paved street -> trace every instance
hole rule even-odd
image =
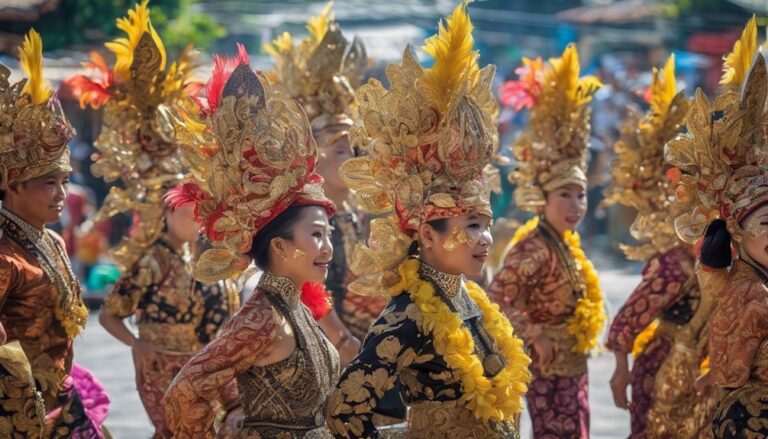
[[[117,439],[141,439],[150,437],[152,431],[149,421],[144,412],[135,389],[133,367],[129,349],[110,337],[98,324],[97,315],[92,314],[84,336],[77,341],[75,361],[91,370],[107,387],[112,399],[111,410],[107,425]],[[614,407],[608,383],[613,370],[613,357],[607,352],[590,360],[590,402],[592,410],[591,429],[593,438],[608,439],[619,439],[627,436],[629,427],[628,413]],[[600,271],[602,285],[606,294],[610,314],[615,313],[622,301],[639,279],[637,274],[638,268],[631,270],[604,269]],[[527,424],[523,424],[523,438],[530,437]],[[601,264],[597,261],[599,270]],[[527,421],[525,414],[522,418]]]

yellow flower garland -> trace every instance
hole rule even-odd
[[[659,325],[659,321],[660,320],[656,319],[649,324],[646,328],[637,335],[633,343],[631,355],[636,358],[644,351],[647,346],[653,339]]]
[[[577,266],[580,270],[586,284],[584,296],[578,299],[574,314],[567,323],[566,331],[577,339],[572,351],[585,354],[598,345],[598,336],[604,325],[606,320],[603,303],[603,295],[600,287],[598,275],[592,263],[587,258],[581,247],[579,234],[571,231],[565,231],[563,238]],[[539,217],[535,216],[517,230],[510,243],[510,247],[516,244],[536,229],[539,223]]]
[[[468,293],[483,313],[483,327],[496,342],[505,361],[504,369],[492,378],[485,377],[481,361],[474,353],[474,343],[470,331],[464,327],[461,318],[448,307],[437,295],[432,284],[421,279],[418,274],[419,260],[408,259],[399,266],[400,282],[389,291],[393,296],[407,290],[423,315],[423,330],[432,335],[436,352],[443,357],[449,367],[458,375],[463,393],[460,399],[473,413],[476,418],[483,421],[508,421],[523,410],[522,397],[526,392],[531,377],[528,367],[530,359],[524,350],[522,341],[514,335],[514,329],[496,304],[491,303],[484,291],[475,283],[467,282]]]

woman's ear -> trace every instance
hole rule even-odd
[[[436,233],[434,229],[429,225],[425,223],[420,225],[418,230],[419,240],[423,248],[430,249],[436,245],[435,238]]]
[[[287,249],[287,244],[283,238],[277,237],[272,239],[270,243],[270,247],[276,256],[284,260],[288,258]]]

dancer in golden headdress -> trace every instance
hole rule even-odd
[[[322,178],[315,171],[317,151],[307,117],[296,100],[271,87],[265,77],[252,71],[245,49],[241,45],[235,59],[216,57],[213,74],[206,87],[206,100],[187,100],[168,112],[194,180],[184,186],[187,199],[194,203],[195,216],[214,248],[205,251],[195,265],[195,277],[204,281],[240,276],[252,260],[263,272],[255,291],[243,308],[223,327],[220,335],[186,364],[165,396],[164,405],[169,427],[175,438],[213,437],[214,414],[210,404],[224,393],[226,385],[236,379],[243,416],[240,434],[249,437],[330,437],[322,414],[326,399],[338,377],[340,356],[318,326],[308,308],[302,304],[300,296],[319,291],[304,284],[324,282],[332,255],[328,218],[334,213],[334,205],[322,192]]]
[[[116,55],[115,65],[111,70],[95,52],[87,66],[97,70],[101,78],[94,80],[84,76],[73,77],[68,81],[83,105],[104,106],[103,124],[96,145],[99,155],[92,167],[94,173],[107,181],[122,180],[122,187],[113,186],[96,218],[106,219],[120,212],[134,212],[132,232],[110,253],[125,273],[104,301],[100,317],[101,324],[116,338],[131,347],[135,366],[137,390],[157,433],[164,430],[164,415],[161,408],[162,396],[183,364],[213,337],[218,329],[239,306],[239,298],[233,284],[221,282],[206,285],[192,279],[191,248],[198,239],[198,227],[194,219],[192,204],[181,201],[171,193],[167,203],[162,200],[168,189],[179,182],[183,169],[178,146],[173,138],[173,127],[158,118],[159,105],[173,105],[198,88],[191,78],[194,69],[191,48],[184,52],[177,62],[166,69],[165,49],[149,19],[150,11],[145,0],[116,22],[127,35],[105,45]],[[136,338],[125,325],[124,318],[135,316],[139,334]]]
[[[291,35],[286,32],[265,48],[275,59],[275,69],[267,74],[274,86],[300,102],[309,119],[319,152],[317,171],[324,179],[324,191],[339,209],[331,219],[334,254],[325,284],[333,295],[334,311],[326,319],[340,318],[347,330],[341,335],[339,348],[344,364],[356,354],[371,323],[379,314],[387,302],[382,298],[366,298],[347,293],[346,286],[349,274],[348,261],[353,244],[362,239],[361,220],[355,207],[354,194],[341,180],[338,170],[342,163],[355,155],[347,136],[356,116],[354,101],[354,91],[367,67],[367,57],[363,43],[356,37],[351,43],[344,37],[330,10],[333,3],[329,3],[321,15],[312,18],[307,22],[308,37],[294,45]],[[333,330],[331,325],[320,321],[326,331]]]
[[[768,149],[766,104],[768,100],[768,70],[764,56],[757,46],[757,30],[753,16],[725,63],[721,94],[712,103],[698,89],[687,118],[688,134],[667,144],[665,158],[675,168],[670,171],[677,198],[674,224],[679,237],[690,244],[703,239],[700,260],[709,276],[700,280],[702,290],[713,289],[719,293],[709,323],[708,350],[711,368],[710,376],[716,387],[716,409],[712,425],[715,438],[768,437],[768,372],[768,325],[768,252]],[[735,258],[732,262],[732,250],[735,246]]]
[[[489,288],[489,294],[500,305],[532,350],[534,378],[526,395],[536,437],[587,438],[589,433],[589,411],[587,395],[587,354],[597,343],[597,337],[605,321],[602,294],[595,269],[580,247],[580,237],[574,230],[586,212],[586,160],[590,129],[588,104],[601,83],[594,77],[579,78],[579,59],[575,46],[569,44],[560,58],[551,59],[545,66],[540,59],[525,59],[520,81],[505,83],[503,101],[511,106],[531,108],[529,126],[512,147],[518,168],[511,174],[517,184],[514,195],[517,206],[537,214],[517,230],[503,264]]]
[[[108,400],[103,390],[97,395],[83,395],[85,390],[78,381],[84,378],[94,383],[92,377],[73,364],[73,340],[81,333],[89,314],[82,301],[80,284],[74,274],[61,237],[47,229],[44,225],[60,221],[71,170],[68,143],[75,134],[63,114],[58,100],[44,82],[42,68],[42,42],[38,33],[32,30],[25,38],[21,51],[21,65],[27,77],[14,84],[9,83],[10,70],[0,64],[0,150],[0,188],[2,203],[0,210],[0,325],[3,330],[0,338],[0,412],[0,436],[7,438],[36,438],[103,437],[100,426],[102,419],[91,419],[84,403],[86,397],[102,406],[94,409],[105,416]]]
[[[517,435],[515,419],[522,409],[522,397],[529,379],[528,358],[511,325],[480,287],[464,277],[481,275],[492,239],[490,235],[491,212],[488,189],[481,170],[492,161],[497,143],[496,122],[498,108],[491,88],[494,66],[479,69],[466,4],[459,5],[423,48],[436,60],[431,69],[421,68],[408,47],[400,64],[387,66],[390,89],[373,79],[356,91],[363,126],[353,131],[353,141],[365,150],[365,156],[345,162],[340,171],[345,182],[356,191],[366,212],[388,215],[372,220],[369,247],[358,243],[353,254],[352,272],[360,276],[350,287],[354,293],[391,295],[391,302],[371,328],[360,354],[345,370],[327,408],[329,426],[338,438],[378,437],[372,421],[383,395],[397,383],[409,407],[408,437],[506,438]]]
[[[665,172],[669,167],[664,160],[664,145],[680,133],[689,104],[683,93],[677,91],[674,69],[674,56],[670,56],[661,73],[655,69],[648,97],[651,107],[645,117],[633,112],[622,128],[622,137],[614,146],[617,156],[612,169],[613,178],[607,194],[606,204],[618,203],[635,209],[638,213],[630,229],[632,236],[641,243],[637,246],[620,246],[629,259],[646,261],[640,282],[612,321],[606,346],[616,355],[616,367],[611,383],[616,405],[631,412],[631,438],[707,437],[712,398],[697,397],[694,385],[704,356],[702,348],[706,339],[705,327],[714,304],[714,297],[700,291],[695,273],[693,248],[679,240],[675,232],[671,214],[674,192]],[[627,356],[631,353],[635,358],[630,374]],[[631,405],[627,397],[627,385],[632,385]]]

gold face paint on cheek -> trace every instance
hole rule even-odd
[[[452,229],[449,237],[443,244],[443,248],[447,251],[452,251],[456,250],[460,246],[464,245],[470,248],[473,247],[473,242],[471,238],[464,228],[456,226]]]
[[[292,258],[294,259],[298,259],[306,256],[306,253],[303,251],[297,248],[296,248],[293,253]]]
[[[761,220],[757,219],[751,219],[747,224],[745,228],[744,226],[744,231],[747,237],[756,238],[764,237],[768,235],[768,226],[761,224]]]

